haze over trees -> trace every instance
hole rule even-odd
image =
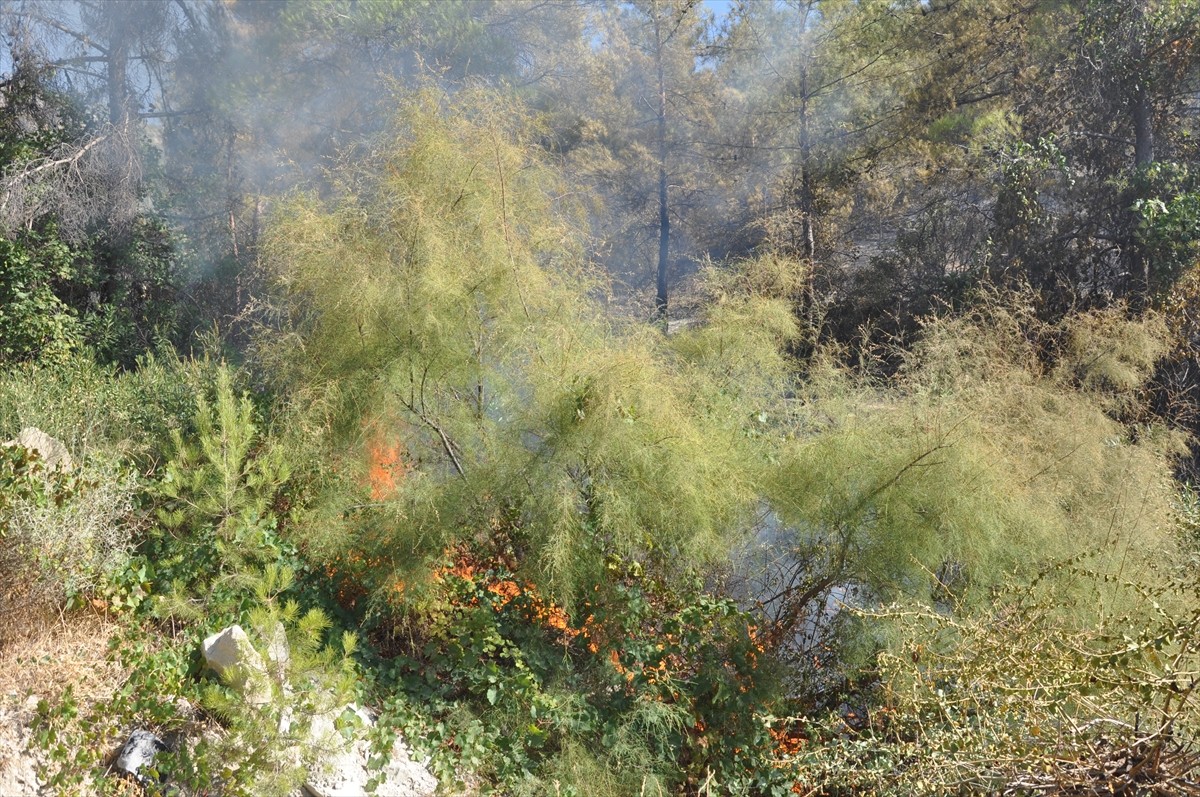
[[[111,698],[78,704],[70,692],[45,702],[38,723],[48,788],[71,794],[120,789],[104,759],[132,726],[192,739],[161,756],[161,772],[188,793],[285,794],[302,783],[312,751],[291,755],[312,707],[281,686],[270,709],[251,708],[194,660],[199,639],[235,621],[266,647],[282,625],[323,697],[358,700],[380,711],[380,745],[399,732],[428,757],[447,794],[1200,794],[1194,691],[1200,679],[1200,502],[1193,487],[1200,422],[1200,5],[1194,0],[744,0],[721,12],[696,0],[170,0],[0,0],[0,440],[34,425],[66,443],[78,465],[61,472],[21,446],[0,448],[0,561],[13,640],[47,614],[108,613],[124,635],[112,654],[124,682]]]

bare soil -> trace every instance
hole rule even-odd
[[[121,674],[119,667],[106,659],[109,641],[118,628],[116,622],[101,615],[82,612],[64,616],[29,615],[7,618],[0,643],[0,794],[4,797],[32,797],[43,793],[37,775],[39,761],[36,750],[31,750],[32,724],[39,699],[45,699],[54,704],[70,685],[82,710],[111,695],[120,684]]]

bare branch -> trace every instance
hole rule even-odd
[[[30,164],[37,164],[19,171],[16,176],[5,184],[3,198],[0,202],[0,211],[4,210],[7,206],[12,189],[20,183],[28,180],[39,173],[64,165],[74,165],[86,155],[93,148],[107,139],[108,135],[102,135],[87,143],[71,155],[56,159],[44,159],[40,162],[31,160]]]

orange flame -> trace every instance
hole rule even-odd
[[[381,435],[377,434],[368,449],[369,464],[368,477],[372,500],[379,501],[388,499],[394,495],[407,474],[408,466],[404,458],[404,450],[401,445],[389,443],[383,440]]]

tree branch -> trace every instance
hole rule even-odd
[[[62,23],[50,17],[46,17],[39,14],[34,14],[30,17],[51,27],[77,40],[87,46],[92,48],[106,56],[110,55],[108,50],[98,44],[85,34],[72,30]]]
[[[9,191],[23,181],[41,172],[61,166],[73,164],[77,162],[91,149],[107,139],[108,135],[103,135],[94,139],[69,156],[44,162],[34,167],[20,171],[15,177],[6,183],[4,187],[5,199],[0,204],[0,210],[7,205],[7,195]]]

